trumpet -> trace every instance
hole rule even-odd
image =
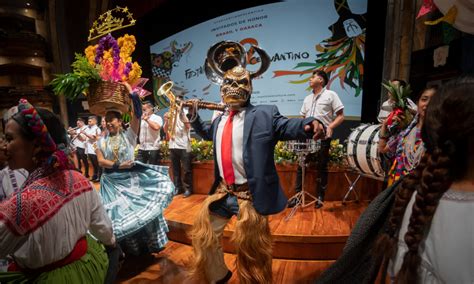
[[[195,107],[198,109],[205,109],[222,111],[226,111],[227,107],[226,105],[217,103],[202,101],[195,101],[183,100],[173,94],[173,92],[171,91],[174,84],[172,81],[168,81],[161,86],[158,91],[158,95],[167,97],[169,101],[170,105],[168,115],[168,123],[167,134],[169,135],[170,139],[174,138],[176,125],[179,113],[183,107]]]

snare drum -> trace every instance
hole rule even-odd
[[[305,140],[291,140],[286,142],[285,146],[287,149],[289,151],[297,153],[301,152],[308,153],[313,153],[317,152],[321,148],[321,144],[320,140],[316,141],[312,139],[309,139]]]

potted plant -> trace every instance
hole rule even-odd
[[[289,151],[287,147],[286,148],[286,143],[282,141],[278,141],[275,147],[274,154],[274,159],[277,164],[284,164],[295,163],[297,160],[297,155],[293,152]]]
[[[346,147],[345,146],[341,144],[339,139],[333,139],[330,144],[328,168],[334,170],[338,171],[344,169],[347,165],[346,153],[345,151]]]
[[[214,157],[213,156],[213,141],[198,140],[192,137],[191,142],[191,148],[193,156],[194,156],[194,160],[199,162],[208,161],[213,161]]]

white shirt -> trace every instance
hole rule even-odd
[[[100,129],[97,125],[93,125],[92,127],[86,126],[86,128],[84,130],[85,133],[89,135],[94,135],[96,136],[96,140],[95,141],[88,138],[87,137],[86,144],[86,149],[85,153],[87,154],[91,154],[95,155],[95,152],[94,145],[96,142],[100,137],[101,130]]]
[[[314,117],[319,120],[327,127],[334,121],[337,112],[343,109],[344,107],[340,99],[337,94],[333,91],[323,88],[320,93],[316,94],[311,94],[305,97],[302,107],[299,113],[306,118],[309,117]]]
[[[421,263],[418,270],[420,283],[474,283],[474,224],[471,219],[474,214],[474,193],[470,192],[461,192],[450,189],[446,191],[440,200],[435,212],[428,232],[419,247],[419,252],[421,259]],[[390,264],[389,268],[389,272],[392,276],[399,271],[403,262],[403,258],[408,249],[404,239],[408,226],[413,204],[416,196],[416,191],[412,197],[407,207],[402,223],[398,240],[398,249],[397,254]]]
[[[393,110],[393,109],[395,102],[389,99],[383,103],[381,107],[377,118],[380,123],[384,123],[383,122],[389,115]],[[407,98],[408,106],[408,108],[416,112],[417,112],[417,106],[411,99]]]
[[[11,170],[8,166],[0,171],[0,201],[8,197],[19,189],[20,189],[23,184],[28,176],[28,171],[24,170],[26,169]]]
[[[141,119],[141,125],[139,139],[140,142],[139,149],[144,150],[160,150],[160,130],[155,130],[151,128],[147,121]],[[157,115],[153,114],[149,117],[149,121],[157,123],[161,129],[163,123],[162,118]]]
[[[76,135],[73,139],[72,143],[76,148],[80,148],[85,149],[86,145],[86,141],[87,137],[83,134],[80,134],[82,130],[83,131],[88,127],[84,125],[83,127],[77,129],[76,131]]]
[[[191,151],[190,136],[190,129],[186,130],[185,125],[181,119],[179,115],[176,119],[176,125],[174,138],[169,140],[169,149],[184,149],[188,151],[189,152]],[[188,111],[185,109],[183,109],[183,113],[182,117],[187,121],[186,115]],[[169,128],[172,125],[168,125]]]
[[[234,115],[232,123],[233,123],[232,134],[232,162],[234,170],[235,180],[235,184],[243,184],[247,182],[246,173],[244,168],[243,153],[243,133],[244,127],[245,109],[240,111]],[[224,127],[228,119],[229,115],[227,112],[222,117],[217,129],[215,146],[216,148],[216,157],[220,175],[225,181],[222,166],[221,152],[222,138]]]

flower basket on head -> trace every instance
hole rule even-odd
[[[124,114],[130,112],[132,102],[126,87],[123,83],[128,83],[140,98],[149,94],[141,88],[146,82],[141,76],[142,72],[140,65],[132,60],[131,55],[135,49],[136,41],[135,36],[126,34],[116,39],[109,32],[132,25],[136,22],[127,8],[118,7],[101,15],[90,30],[89,41],[100,38],[97,44],[88,46],[83,54],[76,54],[76,58],[72,65],[73,72],[57,76],[50,84],[57,95],[62,95],[71,100],[76,99],[81,93],[87,97],[90,113],[102,116],[109,110],[116,110]]]
[[[87,97],[90,112],[101,116],[105,115],[106,112],[111,109],[118,110],[122,113],[128,113],[130,109],[131,104],[131,100],[128,92],[126,88],[123,84],[117,82],[101,81],[90,83],[89,90],[89,94]]]

